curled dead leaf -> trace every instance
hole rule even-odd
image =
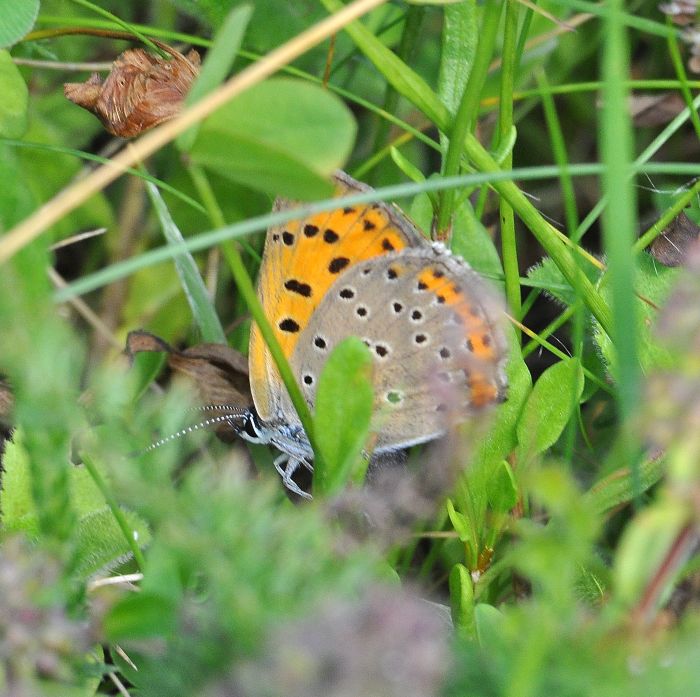
[[[14,404],[14,397],[10,387],[6,382],[0,380],[0,421],[7,420],[10,414]]]
[[[688,218],[685,213],[681,212],[652,243],[649,250],[653,257],[662,264],[669,267],[681,266],[686,260],[693,244],[698,238],[700,234],[700,226]]]
[[[253,402],[249,386],[247,358],[227,345],[206,343],[196,345],[181,351],[174,348],[158,337],[146,331],[138,330],[128,333],[125,351],[130,358],[140,352],[165,352],[168,356],[168,364],[171,369],[191,382],[196,390],[203,405],[220,405],[233,408],[246,409],[252,407]],[[231,441],[235,435],[230,426],[222,425],[215,431],[222,440]]]
[[[680,94],[675,92],[660,94],[640,94],[636,93],[630,96],[629,101],[630,112],[635,126],[640,127],[652,127],[665,125],[678,115],[686,107],[685,102]]]
[[[184,99],[199,71],[200,61],[199,53],[193,49],[185,55],[160,42],[155,42],[173,58],[168,60],[139,48],[124,51],[113,63],[111,72],[104,81],[95,73],[84,83],[64,83],[64,94],[71,101],[95,114],[111,134],[125,138],[137,136],[144,131],[172,118],[179,113]]]
[[[670,18],[673,23],[679,26],[686,26],[694,22],[697,14],[697,0],[676,0],[672,2],[660,3],[659,10]]]

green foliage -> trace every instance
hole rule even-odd
[[[17,0],[17,2],[13,2],[11,11],[3,12],[0,18],[0,48],[6,48],[18,42],[33,26],[39,11],[40,4],[40,0]]]
[[[294,198],[324,197],[332,192],[326,177],[347,158],[355,135],[355,126],[351,115],[341,101],[318,86],[286,78],[274,78],[252,88],[216,112],[203,123],[191,152],[194,161],[233,180],[264,191]]]
[[[131,555],[131,549],[104,497],[85,467],[70,468],[69,479],[72,500],[77,518],[75,534],[75,572],[78,578],[85,579],[97,573],[103,573],[125,563]],[[28,460],[28,454],[17,431],[13,440],[7,443],[4,458],[3,488],[0,498],[0,507],[2,511],[2,528],[6,533],[23,532],[35,539],[40,536],[39,513],[31,491],[32,478]],[[150,543],[150,532],[144,521],[128,510],[125,514],[132,535],[136,537],[140,546],[145,547]]]
[[[319,495],[333,494],[348,481],[352,472],[356,480],[362,481],[366,464],[357,473],[357,467],[363,447],[367,444],[374,396],[371,382],[372,360],[369,350],[358,337],[350,337],[337,345],[330,354],[319,379],[316,400],[316,412],[314,423],[317,441],[323,457],[323,466],[315,469],[314,492]],[[337,424],[346,424],[338,433]]]
[[[551,448],[557,441],[569,421],[583,390],[583,376],[579,361],[574,358],[554,364],[542,374],[535,385],[524,406],[517,428],[518,447],[516,451],[520,461],[525,462]]]
[[[19,71],[12,62],[10,54],[3,50],[0,54],[0,87],[7,96],[0,106],[0,136],[7,138],[20,138],[26,130],[27,122],[28,91]]]
[[[667,367],[673,367],[674,361],[668,350],[660,345],[653,335],[652,330],[658,309],[663,306],[671,288],[678,275],[677,270],[660,264],[647,254],[643,254],[638,257],[636,273],[637,296],[635,303],[637,318],[635,326],[638,335],[639,357],[640,364],[645,370],[660,369]],[[615,378],[619,378],[619,361],[615,347],[608,335],[596,326],[594,336],[611,373]],[[602,282],[604,297],[610,297],[609,286],[604,277]]]
[[[153,4],[44,0],[16,0],[0,24],[0,203],[0,427],[4,428],[0,501],[0,693],[90,696],[114,693],[113,675],[133,696],[432,695],[485,697],[542,695],[694,695],[699,690],[697,605],[677,590],[697,584],[700,380],[700,262],[670,230],[668,242],[691,269],[669,268],[632,244],[638,225],[691,202],[688,216],[698,219],[697,187],[681,177],[697,176],[697,115],[668,116],[654,106],[647,126],[631,119],[638,91],[677,90],[688,104],[699,85],[687,78],[678,31],[652,3],[626,12],[623,3],[537,3],[418,0],[379,6],[255,84],[162,147],[110,187],[76,204],[75,187],[116,148],[95,118],[63,99],[62,83],[87,79],[89,61],[114,59],[128,44],[100,33],[75,35],[76,27],[134,31],[170,44],[206,48],[202,70],[184,104],[202,103],[219,85],[349,2],[174,0]],[[424,232],[447,234],[449,247],[508,297],[515,327],[508,326],[507,400],[404,458],[393,452],[367,462],[373,439],[372,357],[357,337],[337,345],[320,375],[313,419],[305,424],[316,450],[312,505],[290,503],[271,464],[276,451],[232,437],[240,419],[218,421],[219,442],[195,424],[220,412],[191,413],[198,400],[190,384],[165,378],[162,356],[139,354],[130,368],[119,356],[127,331],[144,327],[180,348],[209,340],[246,350],[254,278],[262,256],[259,217],[269,213],[274,196],[316,201],[332,194],[327,175],[340,167],[379,187],[408,179],[416,185],[400,203]],[[195,387],[241,395],[248,378],[214,359]],[[77,282],[107,274],[79,304],[56,304],[52,284]],[[47,217],[58,202],[62,208],[46,239],[12,227],[38,212]],[[146,253],[195,241],[200,247],[155,265]],[[220,228],[236,239],[203,251],[199,233]],[[48,244],[103,227],[106,233],[54,251]],[[547,13],[577,29],[558,31]],[[142,265],[126,277],[121,261]],[[20,231],[19,253],[6,252]]]

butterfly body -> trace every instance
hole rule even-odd
[[[375,453],[391,452],[437,438],[445,432],[450,420],[468,418],[473,411],[503,399],[505,392],[505,342],[500,326],[501,307],[493,292],[475,272],[442,245],[431,243],[398,208],[380,202],[347,207],[272,227],[267,233],[258,286],[260,300],[309,406],[313,411],[319,375],[332,349],[346,337],[355,336],[364,341],[373,357],[374,410],[371,427]],[[249,359],[251,390],[257,414],[252,418],[249,439],[273,444],[283,453],[275,463],[289,487],[295,489],[290,474],[301,464],[311,469],[313,452],[276,367],[256,325],[251,332]],[[337,196],[370,189],[342,172],[335,175]],[[275,210],[294,208],[296,203],[278,199]]]

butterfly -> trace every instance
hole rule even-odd
[[[501,327],[502,307],[494,291],[474,270],[439,243],[431,243],[398,207],[381,202],[344,207],[274,226],[267,231],[257,291],[267,317],[312,411],[319,377],[331,350],[346,337],[357,336],[366,344],[373,358],[374,415],[370,427],[375,436],[373,454],[391,453],[438,438],[448,430],[447,412],[464,420],[480,409],[505,399],[506,341]],[[249,380],[254,407],[236,429],[248,441],[271,444],[281,451],[274,464],[287,487],[303,497],[309,497],[291,478],[298,466],[313,470],[313,450],[258,327],[252,326],[249,348]],[[336,197],[371,191],[369,187],[338,171],[334,176]],[[284,211],[298,207],[300,203],[278,198],[273,210]]]

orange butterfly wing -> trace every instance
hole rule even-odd
[[[267,317],[287,358],[291,356],[301,333],[308,324],[312,314],[332,285],[342,273],[358,263],[393,251],[429,243],[416,226],[397,208],[383,203],[373,203],[342,208],[270,228],[267,233],[258,284],[258,293]],[[258,415],[264,422],[274,422],[282,417],[280,409],[284,388],[271,355],[257,326],[252,326],[249,350],[249,366],[252,395]],[[336,196],[343,196],[371,189],[341,172],[335,174]],[[276,211],[292,208],[300,204],[279,199],[275,204]]]

